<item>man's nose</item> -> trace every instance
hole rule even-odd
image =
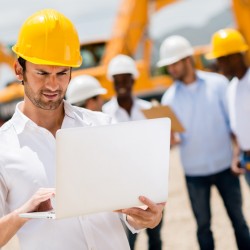
[[[46,86],[49,90],[54,91],[58,89],[59,84],[58,80],[56,76],[50,76],[46,84]]]

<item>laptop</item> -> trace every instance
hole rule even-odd
[[[110,211],[144,205],[139,201],[138,197],[142,195],[147,197],[156,203],[166,202],[168,194],[168,183],[171,123],[169,118],[154,119],[126,122],[101,126],[72,128],[59,130],[56,135],[56,187],[55,206],[54,211],[44,212],[37,212],[21,214],[19,216],[27,218],[44,218],[57,219]]]

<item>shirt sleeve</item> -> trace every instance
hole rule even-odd
[[[227,98],[229,82],[228,81],[224,76],[222,82],[222,83],[220,87],[220,101],[222,110],[225,118],[226,124],[227,124],[229,129],[230,129],[229,113],[228,106],[228,102]]]
[[[128,223],[127,219],[127,215],[122,213],[119,213],[119,216],[121,220],[125,223],[127,227],[133,234],[138,233],[143,230],[145,229],[143,229],[137,230]]]
[[[161,99],[161,104],[164,105],[169,105],[171,106],[173,99],[174,99],[176,86],[174,85],[173,85],[168,89],[167,89],[165,93],[163,95]]]
[[[6,201],[8,193],[8,189],[5,181],[3,168],[0,165],[0,217],[4,216],[5,215],[7,210],[6,209]]]

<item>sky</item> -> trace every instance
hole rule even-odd
[[[1,6],[0,13],[0,42],[7,43],[14,43],[17,38],[19,28],[26,18],[38,10],[46,8],[54,8],[63,13],[71,19],[77,28],[81,42],[99,39],[105,39],[111,36],[112,29],[121,0],[36,0],[4,0]],[[153,39],[158,39],[167,34],[186,27],[188,28],[201,29],[214,17],[219,15],[224,10],[229,8],[231,1],[229,0],[183,0],[164,8],[152,16],[149,31]]]
[[[61,12],[71,19],[75,25],[82,41],[94,38],[105,37],[109,37],[112,29],[112,24],[114,20],[120,0],[44,0],[4,0],[4,4],[1,5],[0,12],[0,41],[6,43],[12,43],[16,40],[20,26],[26,19],[30,15],[39,10],[47,8],[53,8]]]

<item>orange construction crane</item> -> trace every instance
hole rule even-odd
[[[148,27],[151,15],[170,4],[177,2],[179,0],[121,0],[121,2],[113,28],[113,31],[109,40],[105,41],[96,41],[81,45],[81,51],[83,59],[83,63],[81,67],[73,71],[72,77],[83,74],[88,74],[97,78],[108,91],[105,97],[107,100],[114,95],[112,83],[106,78],[106,72],[109,61],[115,56],[119,54],[127,54],[135,59],[141,76],[137,79],[134,90],[137,96],[150,98],[161,95],[172,83],[172,79],[166,74],[152,76],[151,69],[152,42],[148,35]],[[244,36],[250,45],[250,31],[248,27],[250,19],[250,0],[232,0],[232,11],[234,14],[237,27]],[[19,84],[15,84],[0,91],[0,117],[1,115],[1,105],[5,104],[13,100],[20,99],[23,95],[23,87]],[[194,59],[197,67],[201,69],[205,69],[202,55],[207,52],[208,46],[196,47]],[[0,62],[5,62],[12,66],[14,59],[12,55],[7,54],[2,46],[0,46]],[[250,62],[250,52],[248,52],[248,62]]]

